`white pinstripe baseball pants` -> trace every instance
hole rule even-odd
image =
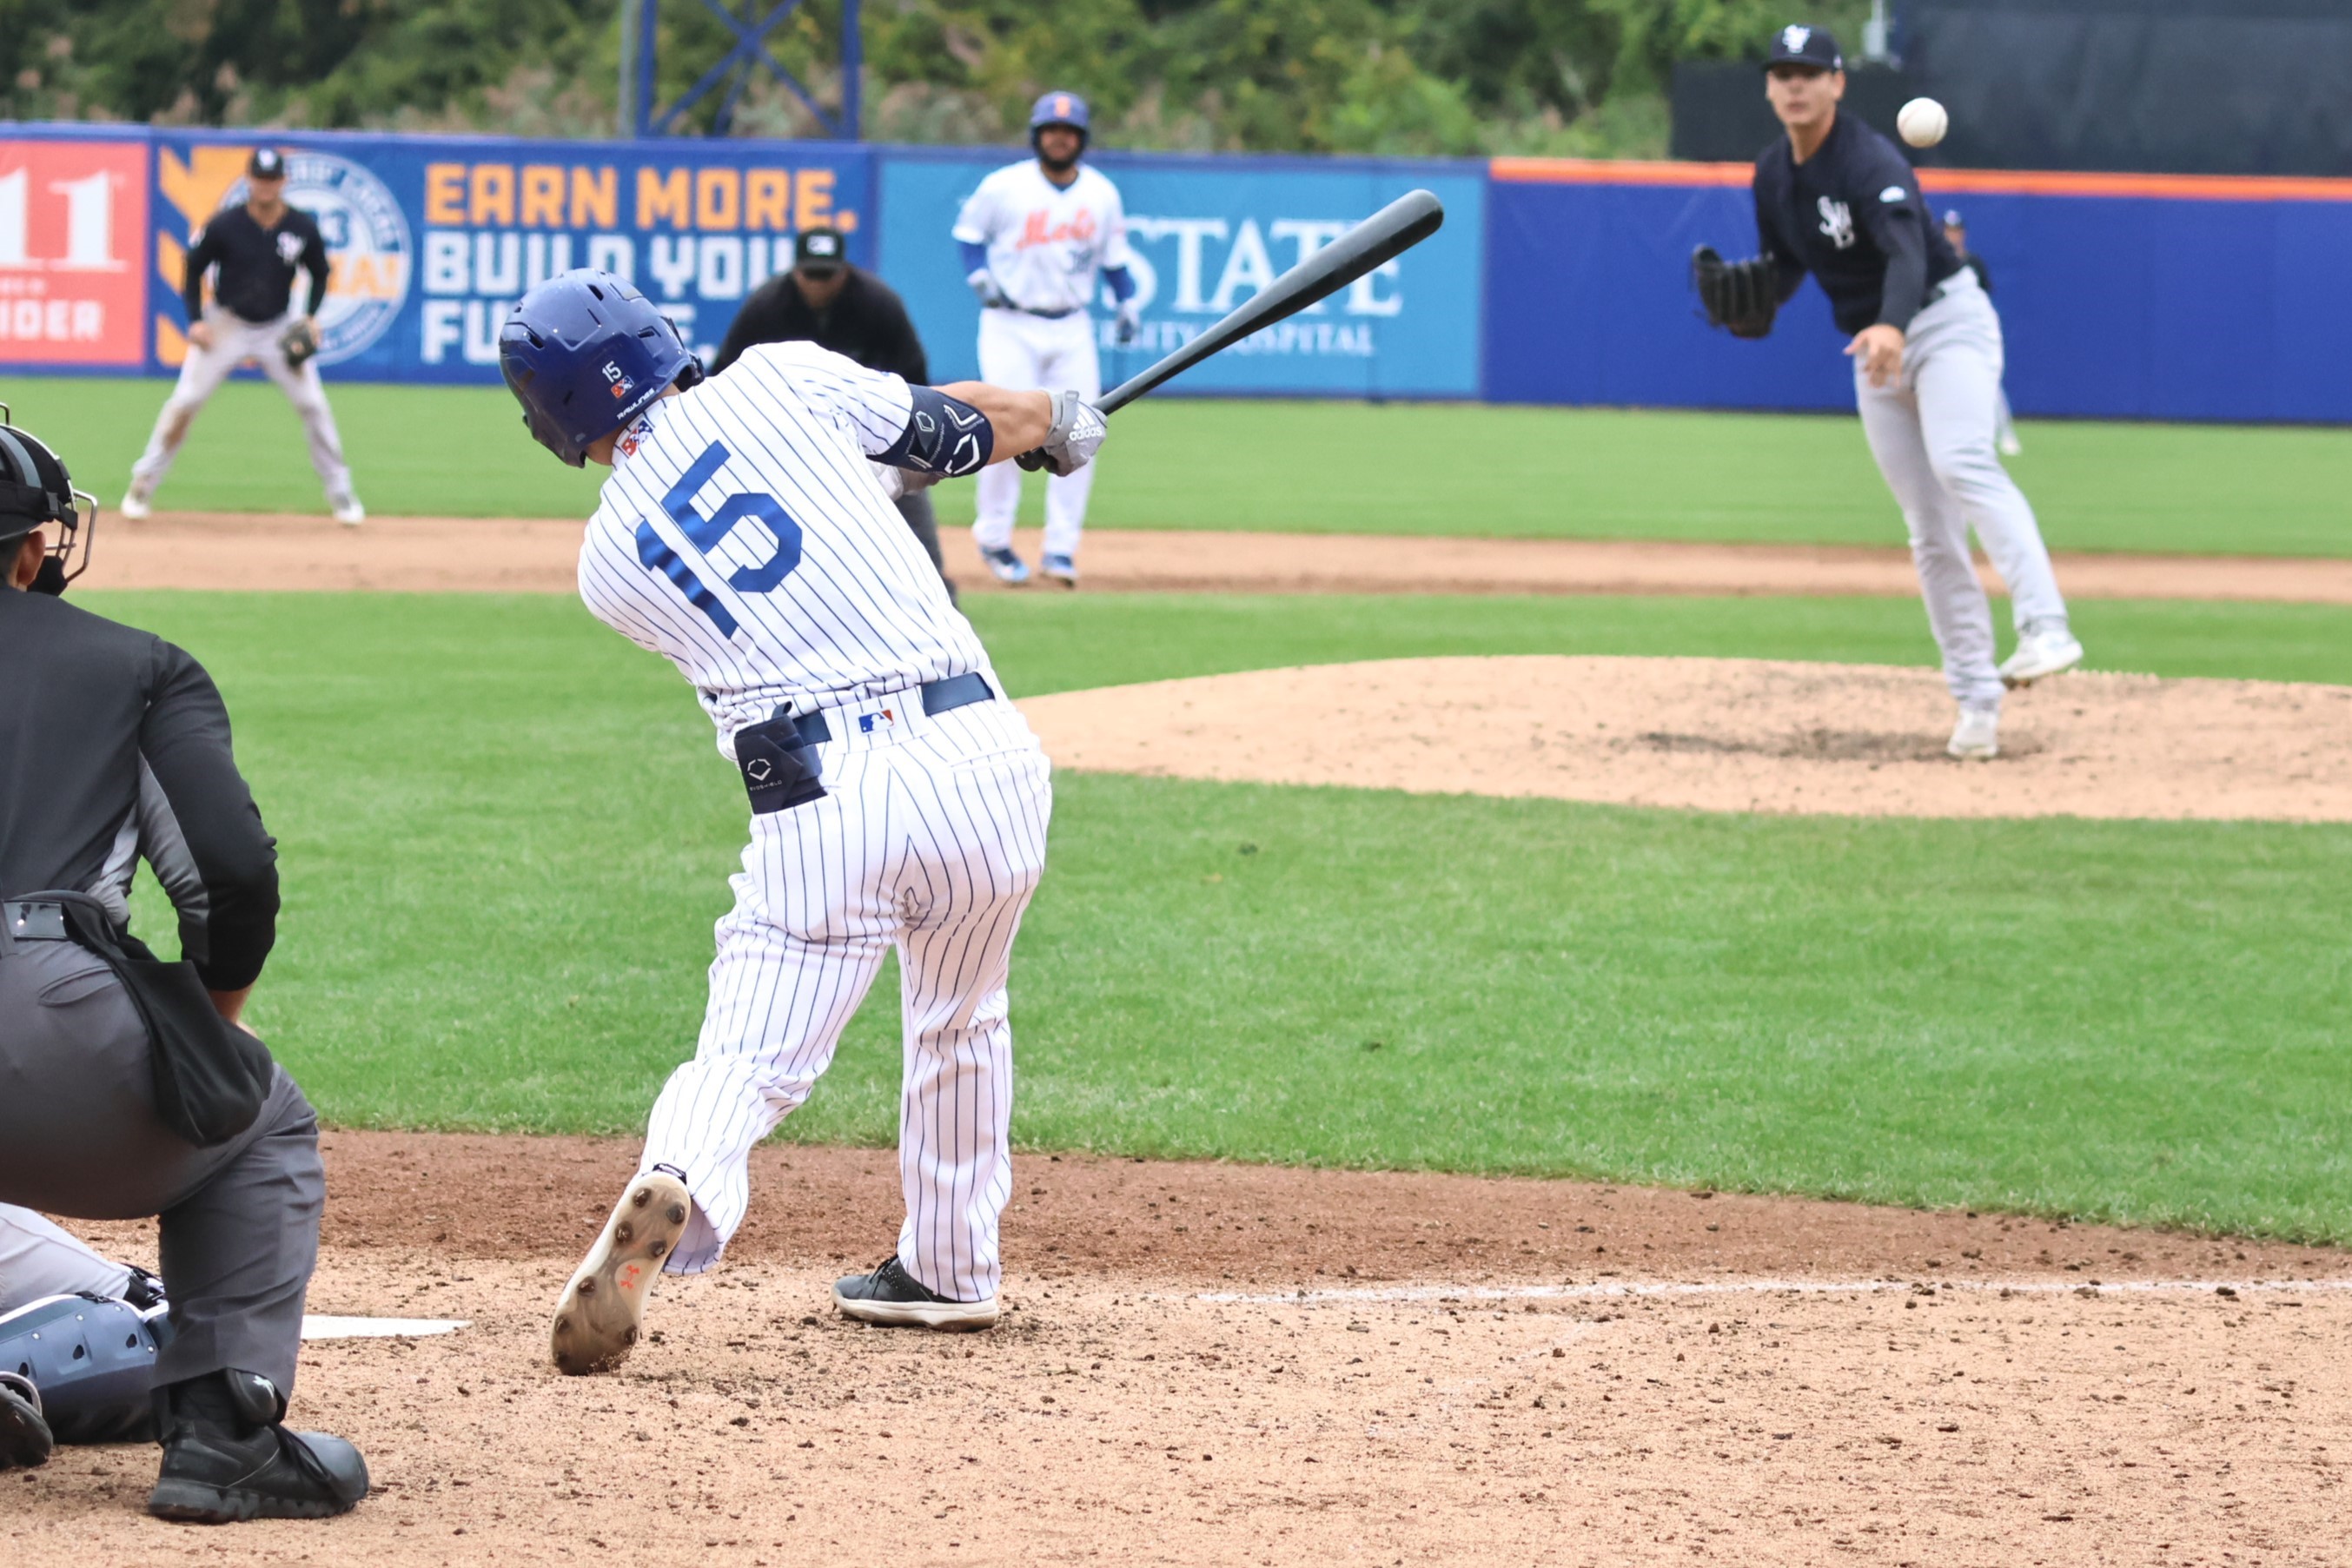
[[[707,1012],[696,1056],[673,1072],[652,1111],[641,1171],[664,1164],[683,1172],[696,1207],[667,1269],[691,1274],[713,1266],[747,1212],[749,1152],[810,1093],[891,947],[902,967],[903,1077],[899,1159],[907,1209],[898,1255],[915,1279],[939,1294],[970,1301],[993,1296],[1001,1276],[997,1220],[1011,1191],[1009,1127],[1013,1084],[1007,991],[1010,954],[1021,918],[1043,871],[1051,800],[1048,762],[1018,710],[1002,698],[926,716],[911,692],[826,710],[834,738],[818,748],[827,796],[793,810],[754,817],[731,911],[719,922]]]

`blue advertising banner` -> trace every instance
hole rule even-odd
[[[1931,206],[1959,211],[1990,272],[2003,326],[2010,400],[2021,414],[2201,421],[2352,422],[2352,312],[2331,284],[2352,245],[2352,182],[1931,172],[1922,177]],[[1491,208],[1485,397],[1506,402],[1803,410],[1852,410],[1852,366],[1818,286],[1806,283],[1761,343],[1736,340],[1705,326],[1687,277],[1691,247],[1704,242],[1735,256],[1757,246],[1748,169],[1717,165],[1613,165],[1503,160],[1496,163]]]
[[[1141,338],[1124,349],[1113,341],[1107,290],[1095,312],[1106,386],[1139,371],[1204,329],[1292,266],[1397,196],[1419,186],[1433,190],[1446,205],[1446,224],[1435,236],[1317,307],[1265,329],[1189,371],[1162,392],[1353,397],[1476,397],[1480,388],[1480,326],[1486,195],[1484,165],[1417,162],[1112,154],[1093,160],[1121,191],[1144,319]],[[1013,148],[982,154],[889,149],[880,158],[878,269],[903,294],[940,381],[977,375],[977,308],[950,234],[961,204],[984,174],[1024,154]]]
[[[573,266],[597,266],[628,277],[675,318],[689,344],[709,352],[750,289],[788,264],[799,229],[830,224],[846,233],[853,260],[868,258],[873,228],[871,158],[864,149],[835,143],[728,141],[582,142],[300,132],[268,140],[288,156],[288,200],[318,214],[334,269],[321,316],[322,361],[353,381],[495,382],[498,329],[509,306],[532,284]],[[152,299],[153,369],[174,370],[184,356],[186,319],[179,297],[186,240],[214,210],[243,199],[243,172],[255,135],[155,131]]]

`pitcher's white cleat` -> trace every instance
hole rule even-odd
[[[1998,727],[2000,713],[1998,707],[1964,706],[1960,708],[1955,728],[1948,744],[1948,751],[1953,758],[1973,760],[1989,760],[1998,756]]]
[[[150,495],[135,486],[127,492],[119,507],[117,515],[123,519],[141,520],[149,517],[151,514]]]
[[[364,522],[366,516],[365,508],[355,497],[347,496],[331,502],[331,514],[335,521],[346,527],[357,527]]]
[[[2013,688],[2029,686],[2035,682],[2074,669],[2084,658],[2084,649],[2063,622],[2052,626],[2032,628],[2022,632],[2010,658],[1999,666],[1999,673],[2005,685]]]
[[[682,1180],[662,1169],[637,1176],[624,1192],[604,1230],[562,1292],[551,1330],[551,1355],[558,1370],[573,1375],[609,1371],[626,1360],[639,1339],[646,1301],[667,1258],[682,1234],[691,1210],[691,1199]]]

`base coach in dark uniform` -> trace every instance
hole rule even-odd
[[[898,374],[914,387],[930,384],[926,353],[899,296],[877,276],[846,261],[844,235],[830,227],[803,230],[795,245],[794,266],[755,289],[735,317],[710,369],[713,375],[725,371],[751,345],[789,340],[812,340],[869,369]],[[954,585],[946,579],[933,505],[927,489],[915,490],[894,502],[955,597]]]
[[[237,1018],[273,945],[278,904],[274,846],[232,756],[227,712],[205,671],[180,648],[62,601],[76,551],[86,560],[93,509],[48,448],[26,433],[0,425],[0,1201],[89,1219],[160,1216],[161,1270],[171,1305],[152,1370],[163,1461],[148,1508],[161,1517],[206,1521],[342,1513],[367,1491],[366,1468],[350,1443],[280,1426],[294,1385],[306,1289],[315,1264],[324,1185],[314,1113],[299,1089]],[[184,961],[161,963],[128,930],[126,894],[142,857],[176,907]]]

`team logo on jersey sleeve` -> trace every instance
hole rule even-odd
[[[1818,199],[1818,207],[1822,219],[1819,230],[1828,237],[1835,248],[1842,250],[1852,247],[1856,243],[1856,234],[1848,204],[1823,195]]]
[[[1896,204],[1906,200],[1908,193],[1905,187],[1898,185],[1891,185],[1881,192],[1879,200],[1884,204]]]

